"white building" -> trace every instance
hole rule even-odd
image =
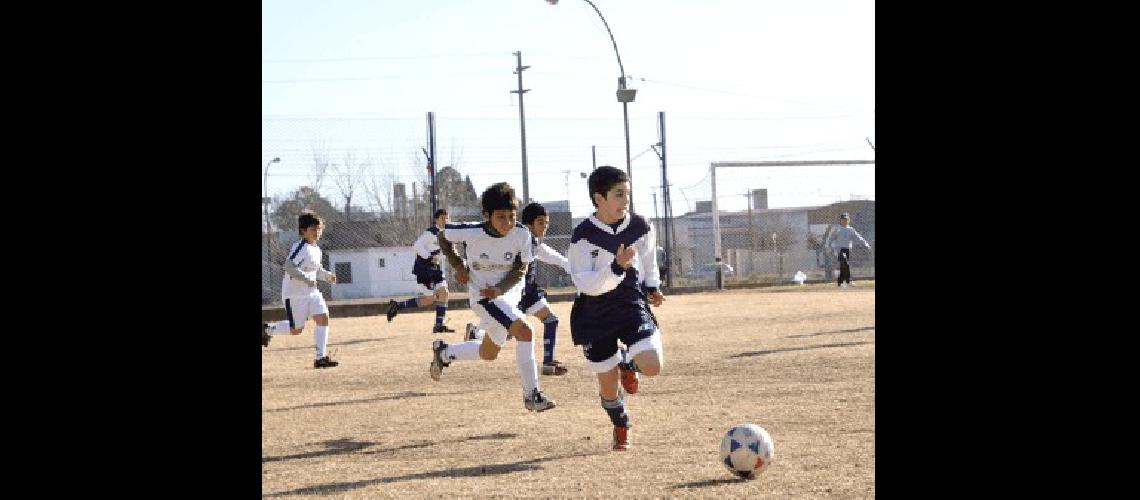
[[[378,298],[415,295],[419,293],[419,288],[411,271],[414,262],[415,254],[412,247],[393,247],[389,246],[354,249],[343,249],[326,251],[330,264],[329,270],[337,274],[339,283],[331,287],[331,300],[365,298]]]

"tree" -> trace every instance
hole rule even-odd
[[[277,208],[271,213],[271,219],[275,226],[284,230],[291,229],[296,232],[297,217],[306,209],[314,211],[318,216],[327,221],[335,220],[343,215],[330,202],[324,198],[314,189],[308,186],[301,186],[286,199],[277,203]]]
[[[346,221],[351,221],[351,204],[354,193],[363,188],[365,181],[365,168],[370,165],[371,160],[358,161],[350,150],[344,154],[343,165],[333,165],[332,170],[334,183],[345,201],[344,215]]]

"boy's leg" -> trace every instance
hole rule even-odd
[[[617,339],[613,337],[597,341],[587,346],[584,352],[589,367],[596,375],[598,381],[599,393],[602,407],[613,424],[613,433],[612,450],[623,451],[629,448],[629,416],[625,408],[624,399],[619,388],[620,372],[618,366],[622,359],[622,354],[618,351]]]
[[[316,325],[315,330],[315,351],[314,368],[321,368],[334,367],[340,364],[328,356],[327,349],[329,326],[329,314],[327,305],[322,296],[308,298],[313,312],[312,316]]]
[[[444,280],[437,284],[433,294],[436,315],[435,320],[435,324],[433,328],[433,333],[447,333],[454,332],[454,330],[445,326],[444,322],[448,306],[449,293]]]
[[[538,302],[527,312],[533,315],[542,321],[543,325],[543,366],[542,371],[543,375],[563,375],[567,373],[567,369],[559,362],[554,359],[554,355],[556,343],[556,338],[559,319],[549,308],[544,298]]]
[[[278,322],[263,324],[263,333],[267,333],[270,335],[298,335],[302,333],[305,322],[310,313],[308,300],[297,300],[286,298],[284,300],[286,319]]]

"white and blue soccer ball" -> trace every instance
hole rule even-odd
[[[747,423],[736,425],[729,429],[721,443],[720,450],[721,461],[730,472],[742,478],[753,479],[769,466],[774,457],[774,446],[770,435],[765,429],[755,424]]]

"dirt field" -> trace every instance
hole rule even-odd
[[[527,412],[523,406],[512,340],[495,361],[453,362],[438,383],[428,377],[433,312],[402,314],[390,324],[383,318],[332,318],[329,341],[341,366],[322,370],[312,369],[313,324],[310,320],[301,336],[275,336],[262,361],[263,496],[359,498],[390,497],[658,497],[873,498],[875,489],[875,294],[873,282],[858,282],[853,290],[822,284],[672,296],[655,312],[663,330],[665,365],[660,377],[642,377],[640,391],[625,400],[631,419],[631,449],[625,453],[609,451],[611,425],[598,400],[596,380],[569,334],[570,301],[551,305],[561,319],[556,356],[570,367],[570,373],[562,377],[540,376],[541,387],[559,406],[544,413]],[[718,448],[724,432],[734,424],[750,422],[766,427],[774,439],[775,461],[757,480],[736,480],[719,461]],[[461,339],[463,324],[476,319],[470,310],[449,311],[449,342]],[[535,342],[536,358],[541,361],[541,342]],[[529,317],[532,326],[541,332],[540,323]]]

